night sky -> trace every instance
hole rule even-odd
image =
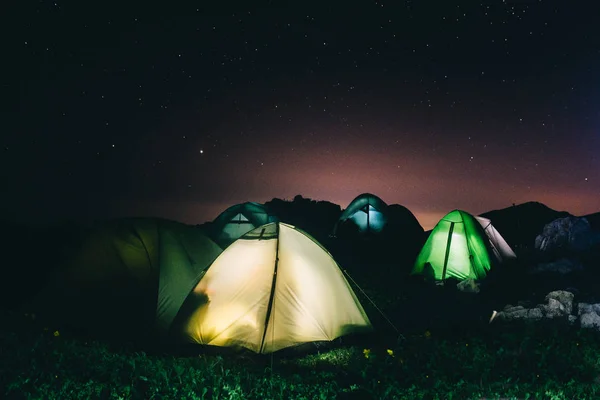
[[[594,1],[318,1],[273,1],[221,2],[209,8],[202,2],[148,2],[16,1],[11,10],[4,12],[2,72],[3,121],[0,148],[0,218],[35,222],[127,216],[157,216],[195,224],[214,219],[226,207],[244,201],[266,202],[274,197],[292,199],[296,194],[345,206],[360,193],[373,192],[389,204],[398,203],[410,208],[426,230],[455,207],[475,214],[532,200],[579,215],[600,211],[600,6]]]

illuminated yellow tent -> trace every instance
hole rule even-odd
[[[363,308],[339,267],[330,254],[309,235],[293,226],[282,223],[270,223],[249,232],[229,246],[214,262],[187,299],[181,312],[186,314],[181,321],[181,330],[187,341],[207,345],[245,347],[257,353],[269,353],[288,347],[310,342],[330,341],[343,335],[372,329],[371,324]]]
[[[119,337],[130,336],[137,338],[157,332],[168,333],[175,318],[187,296],[199,281],[202,275],[222,251],[219,246],[206,236],[199,228],[172,221],[150,218],[129,218],[108,221],[94,227],[82,241],[80,248],[65,261],[55,277],[33,301],[29,306],[47,316],[53,321],[60,321],[69,326],[94,333]]]

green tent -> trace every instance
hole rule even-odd
[[[372,329],[371,324],[363,308],[335,260],[315,239],[296,227],[282,223],[271,223],[252,230],[229,246],[214,262],[188,297],[178,317],[174,331],[181,333],[186,341],[213,346],[244,347],[258,353],[268,353],[299,344],[320,341],[330,341],[340,336]]]
[[[222,250],[197,227],[159,219],[132,218],[111,221],[95,227],[83,241],[81,247],[64,262],[57,275],[37,297],[30,306],[54,321],[58,320],[72,327],[92,332],[114,336],[145,335],[151,332],[167,333],[187,296]]]
[[[337,236],[345,228],[349,227],[360,234],[380,233],[384,228],[388,221],[387,210],[387,204],[377,196],[369,193],[363,193],[355,198],[342,213],[333,230],[333,236]]]
[[[475,217],[464,211],[454,210],[442,218],[434,228],[418,256],[411,274],[433,274],[434,280],[443,280],[452,277],[462,280],[469,278],[476,279],[481,279],[485,277],[490,269],[493,261],[489,240],[481,224]]]
[[[271,214],[265,206],[261,204],[253,202],[247,202],[239,204],[233,205],[221,213],[210,225],[209,232],[211,238],[224,249],[236,240],[249,231],[265,224],[278,221],[277,217]]]

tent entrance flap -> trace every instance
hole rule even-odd
[[[455,222],[451,222],[450,228],[449,229],[447,243],[444,262],[443,267],[442,277],[442,281],[445,281],[446,277],[447,268],[452,240],[452,235],[454,228],[454,226]]]

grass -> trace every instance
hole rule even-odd
[[[402,276],[395,265],[377,275],[378,268],[352,270],[352,275],[363,288],[355,290],[376,328],[374,335],[343,339],[328,348],[312,346],[310,353],[288,353],[260,356],[247,352],[195,347],[193,353],[162,348],[104,341],[84,337],[63,327],[49,325],[22,313],[0,310],[0,398],[15,399],[360,399],[587,399],[600,398],[600,333],[594,330],[582,330],[563,321],[506,324],[501,322],[487,323],[492,308],[526,299],[521,297],[541,285],[541,278],[521,275],[515,280],[511,272],[495,287],[487,287],[478,295],[465,294],[414,284],[407,278],[393,277],[392,272]],[[402,336],[396,334],[366,299],[365,295],[372,299],[401,331]],[[551,282],[536,290],[535,304],[558,284]],[[598,278],[588,277],[581,282],[596,283]],[[496,293],[512,299],[495,301]],[[561,277],[560,287],[567,285]],[[589,292],[598,293],[594,285]],[[576,301],[593,301],[583,298]]]
[[[493,324],[451,332],[433,330],[415,333],[396,339],[371,338],[360,346],[355,343],[301,355],[258,356],[243,352],[225,355],[199,348],[194,355],[178,355],[85,339],[41,324],[29,315],[2,312],[3,327],[0,333],[0,392],[8,399],[329,399],[579,399],[600,398],[600,338],[597,332],[570,327],[566,324],[508,325]]]

